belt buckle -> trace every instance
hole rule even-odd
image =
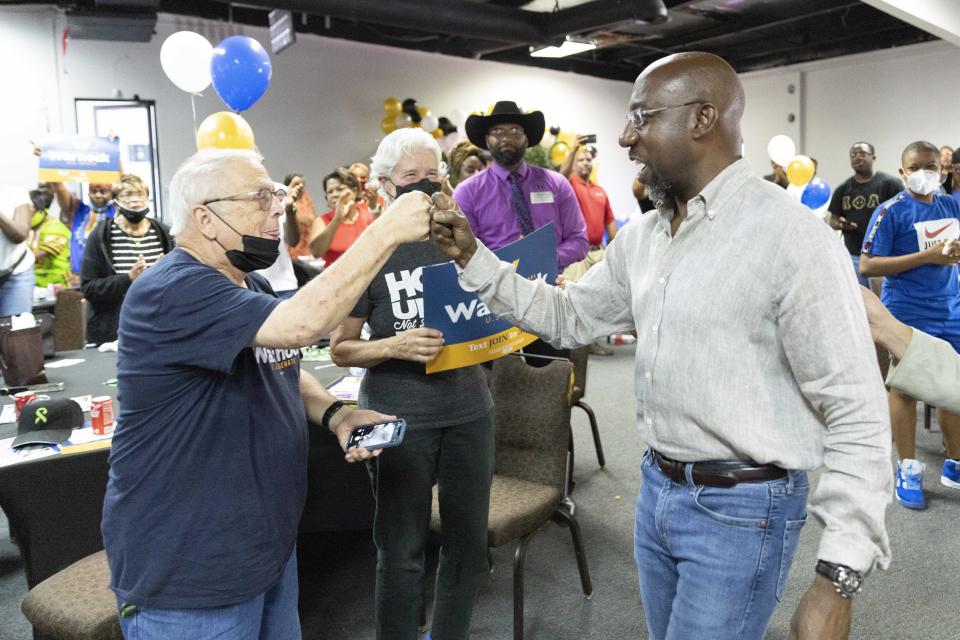
[[[685,467],[687,463],[672,461],[671,463],[671,479],[678,484],[685,484],[686,482]]]

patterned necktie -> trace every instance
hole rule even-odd
[[[517,173],[511,172],[508,179],[511,187],[513,209],[519,222],[523,236],[530,235],[534,230],[530,209],[524,197],[523,190],[520,183],[520,177]]]

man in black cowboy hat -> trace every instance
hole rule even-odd
[[[454,192],[454,199],[465,214],[475,235],[490,249],[498,249],[513,242],[550,222],[555,222],[558,270],[562,272],[567,266],[584,258],[588,248],[585,225],[576,196],[569,182],[559,173],[527,164],[524,160],[524,153],[529,145],[539,144],[545,129],[543,113],[538,111],[524,113],[513,101],[496,102],[489,116],[471,115],[464,124],[469,140],[482,149],[488,149],[495,160],[493,166],[459,185]]]

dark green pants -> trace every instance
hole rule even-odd
[[[469,625],[477,592],[487,571],[487,531],[490,485],[493,471],[494,431],[491,414],[474,421],[449,427],[408,431],[401,446],[386,450],[368,464],[377,506],[374,524],[374,541],[378,551],[376,582],[376,624],[378,640],[415,640],[418,636],[419,603],[424,572],[424,550],[429,530],[433,483],[437,482],[443,533],[443,541],[437,573],[431,632],[432,640],[464,640],[469,637]]]

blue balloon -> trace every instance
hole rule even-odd
[[[246,110],[262,97],[268,87],[272,73],[272,66],[268,53],[257,41],[250,37],[237,35],[226,38],[214,48],[211,60],[211,74],[214,88],[222,100],[232,111],[239,112]]]
[[[821,207],[829,201],[831,190],[827,183],[821,179],[815,177],[807,184],[802,193],[800,202],[809,207],[810,209],[815,210]]]

